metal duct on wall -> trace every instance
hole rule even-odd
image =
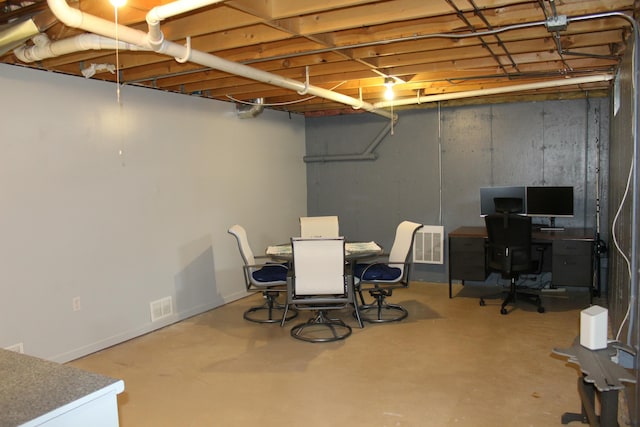
[[[264,108],[264,98],[258,98],[251,101],[253,102],[245,104],[236,103],[236,110],[238,118],[244,119],[247,118],[254,118],[263,112]]]
[[[36,15],[27,19],[0,26],[0,56],[11,50],[23,44],[29,39],[52,26],[57,21],[52,13],[47,11]]]

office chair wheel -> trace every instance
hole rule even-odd
[[[500,312],[503,316],[504,315],[508,314],[508,312],[506,308],[501,308]]]
[[[481,298],[479,302],[480,307],[481,306],[485,306],[486,305],[486,301],[485,303],[484,299]]]
[[[544,313],[545,311],[544,307],[540,306],[537,308],[537,312],[540,313]]]

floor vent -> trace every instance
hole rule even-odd
[[[444,226],[425,225],[417,231],[414,239],[413,258],[414,263],[439,264],[443,264],[444,260],[443,248],[444,232]]]
[[[168,296],[159,300],[154,301],[150,303],[151,322],[154,322],[169,316],[173,314],[173,310],[172,297]]]

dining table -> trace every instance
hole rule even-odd
[[[348,265],[348,275],[353,297],[354,313],[360,328],[364,327],[363,323],[358,310],[358,303],[356,297],[355,283],[353,273],[357,261],[362,261],[368,259],[373,259],[383,254],[383,248],[374,241],[357,241],[353,242],[345,242],[345,260]],[[293,262],[292,244],[290,242],[272,245],[269,245],[265,251],[266,255],[275,261],[284,262]]]
[[[374,257],[381,255],[383,251],[382,247],[372,240],[367,242],[345,242],[345,260],[350,263],[367,258]],[[292,247],[291,243],[283,243],[279,244],[268,246],[265,252],[267,256],[275,260],[291,261],[293,260]]]

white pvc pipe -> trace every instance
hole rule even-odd
[[[474,97],[522,91],[581,84],[608,81],[613,79],[612,75],[605,74],[600,75],[570,78],[541,82],[530,83],[511,86],[500,87],[453,93],[423,96],[412,98],[390,101],[384,101],[373,104],[374,108],[383,108],[417,104],[422,103],[433,102]]]
[[[79,28],[90,32],[136,45],[143,49],[149,49],[177,58],[184,58],[189,57],[192,62],[232,74],[295,91],[305,90],[306,84],[221,58],[201,51],[193,50],[181,45],[165,40],[157,40],[163,36],[161,32],[154,34],[154,41],[150,41],[150,35],[141,31],[126,26],[118,25],[104,19],[90,15],[79,10],[69,7],[65,0],[48,0],[49,7],[59,20],[70,27]],[[397,119],[395,115],[384,110],[380,110],[373,105],[345,95],[315,86],[309,85],[306,90],[309,94],[371,112],[390,119]]]
[[[203,7],[223,1],[221,0],[178,0],[168,4],[155,7],[148,12],[146,16],[146,20],[148,25],[148,37],[149,41],[153,46],[160,47],[165,39],[160,29],[160,22],[165,19],[174,16]]]
[[[13,52],[20,61],[28,63],[76,52],[86,50],[119,49],[124,50],[144,50],[138,46],[123,42],[117,42],[113,39],[104,37],[94,34],[82,34],[69,38],[51,42],[44,32],[32,38],[34,44],[30,46],[24,45],[13,50]]]

